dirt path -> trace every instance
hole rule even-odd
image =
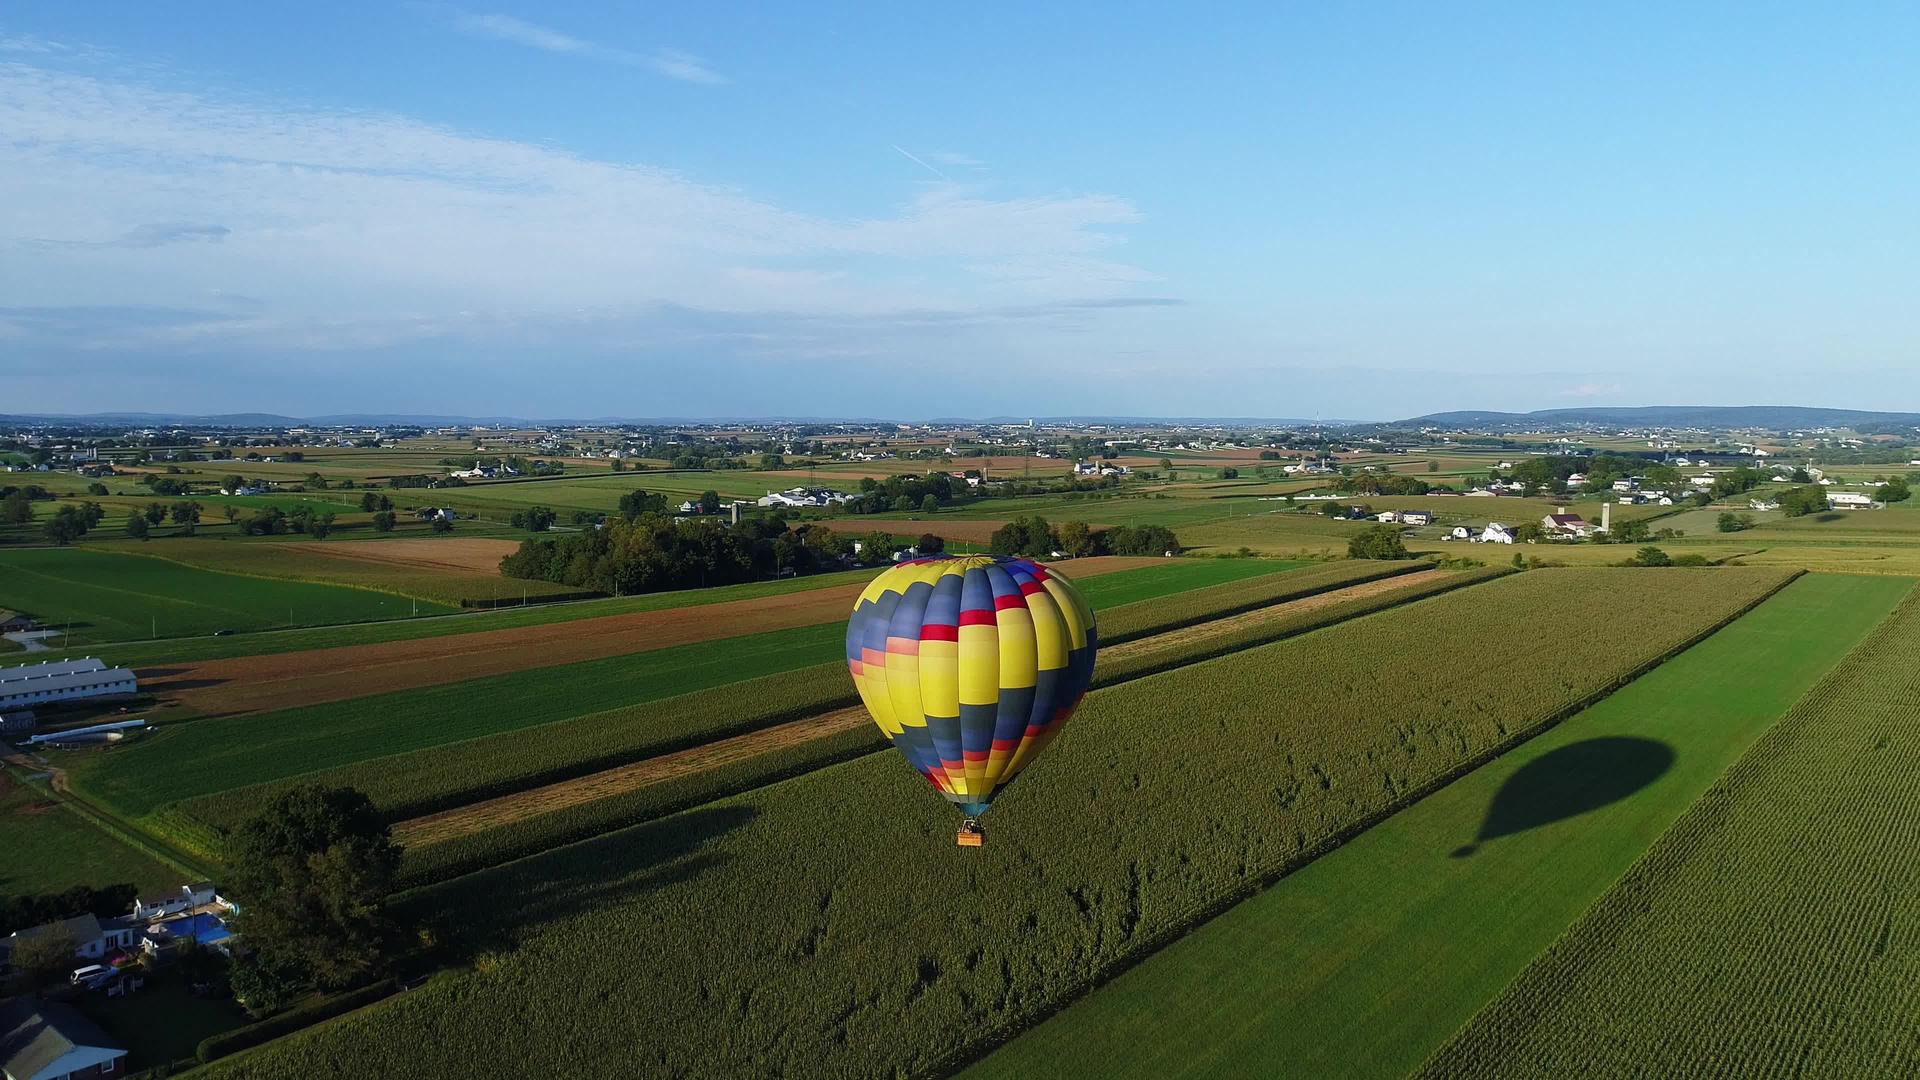
[[[783,724],[579,778],[494,798],[400,823],[394,829],[394,839],[404,846],[419,846],[448,840],[624,793],[673,778],[700,772],[872,723],[863,707],[852,707]]]
[[[760,754],[822,738],[872,722],[863,707],[856,705],[562,782],[502,796],[403,822],[394,827],[395,840],[408,847],[445,841],[740,761]],[[1159,651],[1271,621],[1404,589],[1432,579],[1440,570],[1425,570],[1339,589],[1110,647],[1102,655],[1122,656]]]
[[[855,584],[691,607],[649,611],[455,635],[258,656],[207,660],[139,672],[144,687],[205,713],[261,711],[343,700],[377,693],[464,681],[481,677],[769,631],[820,624],[844,618],[864,585]],[[1064,568],[1076,580],[1159,563],[1161,559],[1108,557],[1076,560]]]

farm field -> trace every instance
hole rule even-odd
[[[225,628],[244,630],[396,618],[408,613],[411,603],[388,593],[307,582],[277,581],[197,569],[149,557],[72,547],[0,550],[0,605],[33,615],[49,626],[71,625],[70,648],[83,648],[102,642],[207,634]],[[444,612],[452,609],[428,604],[429,612]]]
[[[1094,693],[1034,775],[995,806],[984,850],[955,850],[952,813],[892,757],[871,756],[412,893],[406,903],[441,915],[490,956],[485,970],[443,981],[212,1067],[212,1076],[283,1076],[315,1071],[455,1075],[478,1056],[590,1071],[882,1074],[935,1072],[1047,1013],[1120,964],[1147,954],[1192,922],[1615,684],[1778,589],[1787,576],[1765,571],[1558,571],[1530,572]],[[1580,635],[1604,614],[1614,632],[1586,644],[1586,665],[1457,665],[1443,657],[1496,652],[1524,617],[1540,641]],[[609,1014],[551,1007],[585,993],[676,1037],[639,1043],[591,1038]],[[1375,705],[1405,693],[1405,672],[1379,657],[1404,656],[1432,707],[1417,718],[1383,713]],[[1166,715],[1198,713],[1212,722],[1168,728]],[[1248,686],[1287,688],[1279,695],[1242,693]]]
[[[78,885],[101,886],[129,881],[145,892],[180,884],[180,873],[115,838],[56,801],[43,797],[6,770],[0,770],[0,852],[0,896],[60,892]]]
[[[1920,726],[1914,722],[1920,675],[1911,661],[1920,645],[1920,601],[1911,600],[1750,749],[1594,907],[1424,1066],[1423,1077],[1520,1076],[1514,1063],[1596,1077],[1648,1075],[1858,1077],[1913,1076],[1920,1068],[1912,1018],[1920,1004],[1920,944],[1912,930],[1920,916],[1920,865],[1912,856],[1920,819],[1914,779],[1920,772]]]
[[[760,750],[776,750],[811,740],[831,739],[851,726],[866,732],[874,750],[886,746],[860,707],[824,709],[849,699],[835,663],[822,672],[812,669],[793,673],[793,683],[813,682],[823,673],[828,693],[811,696],[818,704],[812,715],[770,727],[758,727],[740,736],[704,743],[686,751],[657,757],[548,785],[546,790],[523,790],[487,801],[492,805],[468,805],[434,816],[432,823],[402,822],[402,833],[418,845],[556,811],[591,800],[621,794],[649,784],[732,763]],[[1361,614],[1377,599],[1400,593],[1409,599],[1441,588],[1440,580],[1458,577],[1430,569],[1308,593],[1299,599],[1281,600],[1256,611],[1172,630],[1117,645],[1108,650],[1118,662],[1095,677],[1098,687],[1189,662],[1197,656],[1195,644],[1210,637],[1238,637],[1259,624],[1305,623],[1316,618],[1337,618],[1321,613],[1342,606]],[[741,687],[741,692],[756,698],[763,689],[785,698],[791,693],[786,686],[775,691],[769,679],[766,687]],[[1113,610],[1116,616],[1154,605],[1143,603]],[[408,797],[418,798],[419,781],[408,789]],[[430,764],[415,777],[430,774]],[[382,806],[392,805],[390,800],[376,800]],[[682,699],[694,706],[697,697]],[[223,820],[237,820],[230,811]]]
[[[603,616],[692,607],[842,586],[869,579],[877,570],[852,571],[700,589],[679,590],[623,597],[505,608],[340,627],[322,627],[281,630],[216,638],[206,637],[115,646],[114,660],[135,668],[200,660],[226,659],[441,637],[483,631],[553,624]]]
[[[128,818],[146,814],[165,802],[532,726],[836,660],[843,646],[842,619],[851,606],[850,586],[732,602],[778,618],[724,617],[724,605],[611,617],[640,623],[626,640],[597,620],[393,644],[408,648],[401,667],[380,668],[366,648],[205,663],[157,678],[151,685],[164,694],[171,680],[235,680],[232,694],[214,697],[227,683],[177,694],[196,707],[230,709],[271,699],[300,703],[260,715],[173,721],[142,741],[105,752],[84,751],[65,756],[76,788]],[[1274,565],[1255,561],[1178,561],[1111,558],[1079,561],[1071,571],[1086,579],[1085,591],[1094,604],[1128,603],[1219,578],[1225,567],[1236,573]],[[497,636],[582,629],[576,636],[599,649],[611,641],[626,647],[618,654],[554,664],[567,639],[520,639],[512,646]],[[446,648],[456,642],[474,658],[511,658],[519,665],[482,678],[478,661],[464,664]],[[428,679],[434,671],[453,677],[390,690],[396,669]],[[1129,573],[1151,575],[1104,592],[1099,582]],[[715,636],[677,640],[689,624]],[[283,676],[278,683],[264,681],[268,661]],[[316,705],[322,685],[341,698]],[[335,663],[321,679],[310,674],[328,661]],[[414,718],[402,729],[393,723],[394,716]]]
[[[1228,1071],[1270,1075],[1381,1076],[1405,1074],[1495,995],[1602,894],[1742,753],[1873,630],[1914,586],[1900,579],[1807,575],[1707,639],[1595,705],[1382,822],[1271,888],[1243,902],[983,1060],[967,1076],[1206,1076]],[[1539,1062],[1504,1050],[1494,1060]]]
[[[402,819],[447,810],[541,786],[580,780],[591,785],[594,771],[644,777],[649,789],[624,800],[603,799],[565,823],[549,820],[556,809],[530,796],[513,818],[541,817],[539,823],[518,833],[529,837],[601,823],[596,832],[659,814],[661,805],[689,805],[686,793],[698,789],[712,798],[787,775],[882,747],[878,734],[869,726],[841,739],[829,714],[855,702],[842,662],[834,661],[660,701],[618,707],[544,725],[536,730],[471,739],[425,751],[381,757],[301,778],[305,781],[350,785],[368,794],[391,818]],[[1249,645],[1260,644],[1403,601],[1485,580],[1477,574],[1411,573],[1342,588],[1340,580],[1304,571],[1293,575],[1297,600],[1270,593],[1273,607],[1115,647],[1120,660],[1096,673],[1095,686],[1134,678]],[[706,775],[666,793],[658,755],[681,758],[707,772],[723,767],[724,742],[751,743],[784,723],[791,744],[812,724],[814,742],[792,752],[771,752],[729,771],[733,779]],[[255,811],[285,785],[269,784],[226,791],[178,804],[168,816],[189,831],[229,828]],[[1116,623],[1154,614],[1162,602],[1144,601],[1107,609]],[[501,835],[466,847],[475,851],[513,847],[522,841]],[[409,865],[422,863],[417,850],[408,852]],[[1234,595],[1222,611],[1238,610]],[[1203,588],[1180,598],[1212,592]],[[1167,625],[1187,626],[1180,617]]]
[[[303,537],[265,539],[198,536],[172,538],[149,544],[119,541],[103,546],[108,550],[156,557],[199,569],[270,579],[336,585],[375,590],[429,602],[439,610],[459,607],[463,600],[513,600],[574,593],[574,588],[543,582],[504,578],[498,571],[499,560],[519,547],[517,539],[425,536],[402,539],[354,539],[335,536],[321,542]],[[399,605],[395,612],[405,614],[411,606]]]
[[[654,649],[844,620],[862,586],[852,585],[771,595],[687,609],[660,609],[464,634],[304,652],[194,662],[144,675],[143,686],[201,712],[220,713],[274,709],[342,700],[367,694],[454,683],[513,672],[602,659]],[[1163,564],[1161,559],[1109,558],[1080,560],[1074,571],[1084,577]]]

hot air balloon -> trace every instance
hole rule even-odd
[[[1059,731],[1087,691],[1094,667],[1097,636],[1092,610],[1064,575],[1030,559],[987,556],[941,557],[903,561],[879,575],[860,595],[847,628],[847,657],[853,680],[870,715],[911,766],[966,815],[956,839],[963,846],[979,846],[983,838],[977,819]]]

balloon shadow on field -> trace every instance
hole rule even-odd
[[[1619,801],[1646,787],[1668,771],[1676,758],[1673,749],[1663,742],[1635,737],[1604,737],[1585,740],[1561,747],[1530,761],[1508,778],[1494,797],[1474,841],[1451,852],[1453,858],[1471,857],[1484,842],[1574,817]]]

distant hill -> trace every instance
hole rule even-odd
[[[1481,430],[1539,429],[1545,427],[1579,426],[1781,430],[1825,427],[1853,429],[1920,426],[1920,413],[1871,411],[1793,406],[1652,406],[1644,407],[1596,407],[1551,409],[1522,413],[1471,410],[1435,413],[1400,421],[1401,426],[1461,428]]]

